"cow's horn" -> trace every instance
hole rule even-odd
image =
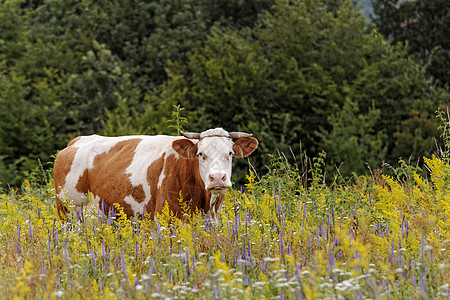
[[[191,139],[200,139],[200,133],[184,132],[181,131],[181,134],[185,137]]]
[[[229,133],[232,139],[233,138],[237,138],[248,137],[252,136],[252,134],[241,132],[231,132]]]

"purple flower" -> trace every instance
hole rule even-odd
[[[331,250],[328,251],[328,255],[329,261],[330,271],[334,269],[335,265],[335,261],[334,256]]]
[[[90,247],[90,254],[94,270],[95,268],[96,270],[96,265],[95,254],[92,247],[91,249]]]
[[[186,267],[186,271],[185,272],[186,276],[189,276],[190,274],[189,258],[189,253],[188,249],[186,249],[185,256]]]
[[[44,257],[42,257],[42,261],[41,274],[45,274],[46,273],[45,262]]]
[[[284,253],[284,239],[283,234],[284,233],[280,232],[280,240],[279,249],[282,256]]]
[[[295,276],[296,276],[298,281],[301,282],[302,282],[302,281],[300,273],[301,268],[302,268],[300,264],[295,263],[294,266],[295,264]]]
[[[121,254],[120,259],[120,263],[124,277],[124,278],[128,280],[129,279],[128,274],[128,273],[124,257]]]
[[[147,204],[146,204],[143,209],[142,214],[142,220],[146,219],[145,218],[145,216]]]
[[[68,268],[69,264],[68,249],[67,250],[68,245],[68,241],[67,238],[63,246],[63,250],[65,262]]]
[[[425,259],[425,243],[426,245],[425,238],[425,234],[426,233],[422,232],[421,250],[421,258],[424,259]]]
[[[106,203],[107,202],[103,201],[101,203],[101,210],[105,216],[108,215]]]
[[[51,252],[51,235],[49,235],[48,240],[48,246],[49,256]]]
[[[102,248],[101,246],[102,252],[102,256],[105,258],[107,258],[106,249],[103,238],[102,240]]]
[[[18,230],[18,238],[16,250],[16,253],[19,254],[21,249],[20,248],[20,243],[21,237],[20,239],[21,232],[21,228],[19,225]]]
[[[406,236],[408,236],[409,232],[409,222],[410,221],[406,220]]]
[[[320,249],[320,236],[319,227],[316,227],[316,236],[317,240],[316,238],[317,245],[317,249]]]
[[[29,216],[29,225],[28,232],[31,240],[33,239],[33,235],[32,224],[31,216]]]
[[[372,204],[372,200],[370,192],[369,193],[369,200],[371,206]]]
[[[196,269],[195,264],[196,262],[195,255],[192,255],[192,268],[195,273],[199,273],[198,272]]]
[[[421,274],[419,282],[420,291],[421,295],[424,299],[428,299],[427,287],[426,278],[426,266],[424,266],[424,267]]]

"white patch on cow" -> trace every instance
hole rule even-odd
[[[142,185],[145,196],[145,200],[136,206],[138,210],[137,212],[142,213],[143,209],[149,202],[151,198],[150,187],[147,178],[147,173],[149,166],[164,154],[166,158],[170,155],[176,155],[178,158],[178,154],[173,150],[171,145],[174,140],[179,139],[179,137],[157,135],[159,136],[147,136],[141,137],[142,140],[135,149],[135,153],[131,163],[125,171],[129,176],[130,181],[133,186],[137,186]],[[162,172],[162,178],[159,176],[158,188],[161,186],[164,170]],[[130,203],[131,206],[131,199],[129,199]],[[133,209],[136,214],[136,211],[133,207]]]
[[[144,202],[138,202],[130,195],[126,196],[125,195],[124,202],[130,205],[133,211],[133,214],[136,215],[139,213],[140,214],[142,214],[143,211],[145,206]]]
[[[164,167],[160,175],[157,186],[158,190],[160,188],[165,177],[164,171],[165,169]]]

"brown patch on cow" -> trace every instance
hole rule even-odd
[[[70,172],[74,158],[77,152],[78,148],[74,147],[68,147],[59,152],[56,158],[54,166],[54,180],[56,192],[58,195],[61,187],[65,185],[65,180],[68,173]]]
[[[78,148],[70,146],[80,139],[78,136],[69,143],[68,147],[59,152],[55,160],[54,169],[54,182],[56,194],[56,199],[57,211],[59,216],[61,220],[65,220],[65,216],[68,212],[68,208],[64,204],[58,196],[61,192],[61,188],[65,185],[65,180],[67,175],[70,171],[72,166],[73,161],[77,152]]]
[[[142,141],[138,138],[119,142],[106,153],[99,154],[95,157],[92,169],[89,168],[88,175],[91,179],[89,183],[89,189],[92,194],[100,198],[99,207],[102,210],[102,201],[106,205],[105,209],[108,211],[112,208],[114,203],[118,203],[124,210],[128,217],[134,216],[134,212],[130,205],[124,201],[124,197],[132,195],[136,202],[141,202],[145,200],[145,194],[142,185],[134,186],[130,183],[129,174],[124,173],[132,161],[137,145]]]
[[[135,200],[139,203],[144,201],[146,196],[143,188],[142,184],[141,184],[137,186],[133,186],[133,190],[131,194]]]
[[[76,187],[76,189],[78,192],[87,194],[89,190],[89,182],[88,173],[88,169],[86,169],[82,175],[78,180]]]
[[[200,176],[198,161],[197,157],[188,159],[186,158],[176,158],[175,155],[170,155],[165,159],[164,174],[165,176],[159,190],[153,194],[151,204],[147,208],[147,212],[151,213],[152,219],[156,213],[161,213],[163,208],[162,197],[177,218],[184,219],[182,210],[178,201],[181,190],[183,201],[188,205],[189,212],[191,215],[197,210],[207,213],[210,208],[210,193],[205,190],[203,181]]]

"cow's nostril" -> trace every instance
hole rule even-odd
[[[209,175],[209,177],[208,177],[211,182],[214,182],[214,176],[213,175]]]
[[[221,177],[222,181],[226,181],[226,174],[223,174],[222,179]]]

